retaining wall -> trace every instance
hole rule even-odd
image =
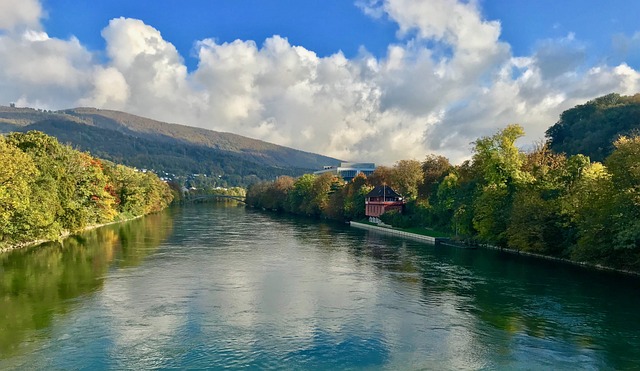
[[[390,228],[375,226],[367,224],[350,221],[350,226],[357,228],[369,230],[374,231],[378,233],[397,236],[430,243],[432,244],[436,244],[442,241],[447,240],[447,238],[438,237],[434,237],[412,233],[394,229]]]

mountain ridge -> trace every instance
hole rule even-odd
[[[54,111],[0,106],[0,132],[39,130],[100,157],[132,166],[150,168],[177,174],[192,173],[247,177],[253,175],[261,179],[267,179],[282,175],[298,175],[330,165],[337,165],[341,160],[231,133],[221,132],[179,124],[163,122],[119,111],[83,107]],[[245,185],[250,181],[234,178],[231,185]]]

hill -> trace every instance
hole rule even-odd
[[[621,96],[617,94],[610,94],[595,99],[565,111],[560,116],[560,120],[546,131],[547,143],[553,151],[569,155],[582,154],[589,156],[593,161],[603,161],[613,150],[613,142],[621,135],[629,135],[640,131],[640,93],[633,96]]]
[[[64,143],[69,143],[78,148],[103,158],[139,168],[147,168],[178,175],[185,175],[197,173],[218,176],[229,185],[246,185],[258,179],[271,179],[280,175],[297,175],[329,165],[336,165],[339,160],[233,134],[162,122],[122,112],[89,108],[79,108],[53,112],[24,108],[0,107],[0,132],[38,130],[54,136]]]

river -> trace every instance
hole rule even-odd
[[[472,250],[438,246],[384,236],[342,225],[289,217],[232,206],[205,204],[173,209],[121,224],[106,226],[66,240],[63,245],[51,244],[0,254],[0,369],[147,369],[151,368],[350,369],[640,369],[640,279],[488,250]]]

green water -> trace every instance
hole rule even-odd
[[[486,250],[466,250],[402,240],[340,225],[275,215],[236,207],[197,205],[168,211],[123,224],[104,227],[64,241],[63,245],[51,244],[0,255],[0,369],[217,369],[221,368],[278,369],[640,369],[640,325],[635,316],[640,312],[639,279]]]

